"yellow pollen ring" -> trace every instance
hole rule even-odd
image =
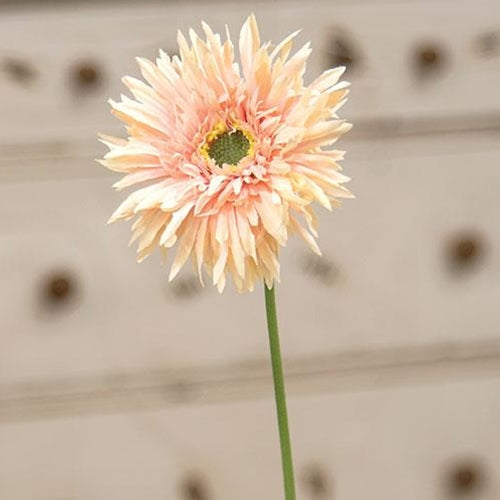
[[[253,156],[255,151],[255,140],[251,133],[247,130],[241,127],[235,127],[236,130],[240,130],[244,135],[247,139],[249,143],[249,147],[247,152],[247,156]]]
[[[221,123],[216,124],[213,128],[206,136],[203,143],[200,148],[201,153],[207,160],[210,158],[209,153],[209,149],[211,145],[218,137],[227,132],[227,128],[224,123],[220,122]]]
[[[210,155],[210,149],[213,143],[224,134],[228,133],[233,133],[237,131],[241,132],[248,141],[249,145],[245,156],[253,156],[255,151],[255,139],[249,131],[237,123],[233,123],[230,130],[225,123],[219,121],[207,134],[202,144],[199,149],[201,156],[205,158],[207,162],[214,159]],[[235,174],[238,170],[238,164],[230,164],[231,171]]]

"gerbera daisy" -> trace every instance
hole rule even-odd
[[[274,47],[268,42],[261,45],[256,20],[252,14],[244,23],[239,38],[239,65],[235,60],[233,45],[228,34],[225,42],[203,22],[204,40],[190,29],[190,46],[182,34],[178,34],[179,56],[170,57],[161,50],[155,63],[141,58],[137,59],[146,82],[127,76],[123,80],[135,99],[121,95],[121,102],[110,101],[114,114],[127,124],[128,139],[101,136],[109,151],[101,162],[109,169],[126,174],[114,187],[121,189],[143,183],[148,184],[133,192],[112,215],[110,221],[134,218],[132,242],[138,240],[138,261],[144,260],[157,246],[166,254],[169,248],[177,248],[169,274],[172,280],[190,256],[194,269],[203,283],[203,268],[210,276],[220,292],[224,289],[227,275],[231,275],[239,291],[252,290],[256,281],[264,279],[269,288],[279,277],[279,249],[286,244],[290,234],[298,233],[316,253],[320,253],[317,243],[316,218],[311,204],[315,201],[329,210],[340,205],[339,198],[351,197],[350,192],[341,185],[350,179],[340,173],[339,161],[343,158],[343,151],[323,150],[350,129],[350,124],[338,119],[336,112],[345,101],[348,83],[338,81],[345,69],[341,67],[326,71],[307,87],[303,82],[306,61],[311,51],[308,43],[289,58],[294,32]]]

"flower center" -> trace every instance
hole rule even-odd
[[[236,167],[243,158],[252,154],[254,140],[249,132],[234,125],[229,131],[225,124],[221,123],[214,127],[212,131],[208,133],[201,148],[201,152],[204,157],[213,159],[220,168],[225,164]]]

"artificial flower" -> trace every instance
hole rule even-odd
[[[161,50],[155,62],[137,58],[144,81],[127,76],[122,79],[134,98],[122,95],[120,102],[110,101],[114,114],[127,125],[127,139],[100,136],[109,149],[101,163],[112,170],[126,175],[113,186],[119,190],[140,184],[117,209],[109,221],[134,218],[132,242],[138,241],[138,261],[142,260],[158,247],[166,255],[170,249],[175,251],[169,277],[173,279],[189,258],[202,283],[205,271],[219,290],[223,291],[229,274],[239,291],[252,291],[256,281],[264,280],[269,288],[280,276],[279,253],[291,234],[298,233],[318,255],[316,216],[312,204],[316,202],[329,210],[340,205],[340,199],[353,196],[342,184],[350,179],[340,173],[339,162],[345,153],[327,148],[351,127],[336,113],[345,101],[348,83],[338,81],[344,71],[343,66],[326,71],[308,86],[303,80],[307,60],[311,52],[309,42],[290,56],[294,32],[275,47],[268,42],[261,44],[256,20],[252,14],[244,23],[239,37],[239,63],[235,59],[234,48],[228,33],[225,41],[203,22],[204,40],[190,29],[190,45],[182,34],[178,34],[179,56],[171,57]]]

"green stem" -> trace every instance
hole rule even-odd
[[[293,466],[291,447],[287,413],[285,390],[279,338],[275,299],[274,286],[270,289],[264,284],[267,321],[268,328],[275,397],[276,403],[282,463],[285,496],[285,500],[295,500],[295,490]]]

